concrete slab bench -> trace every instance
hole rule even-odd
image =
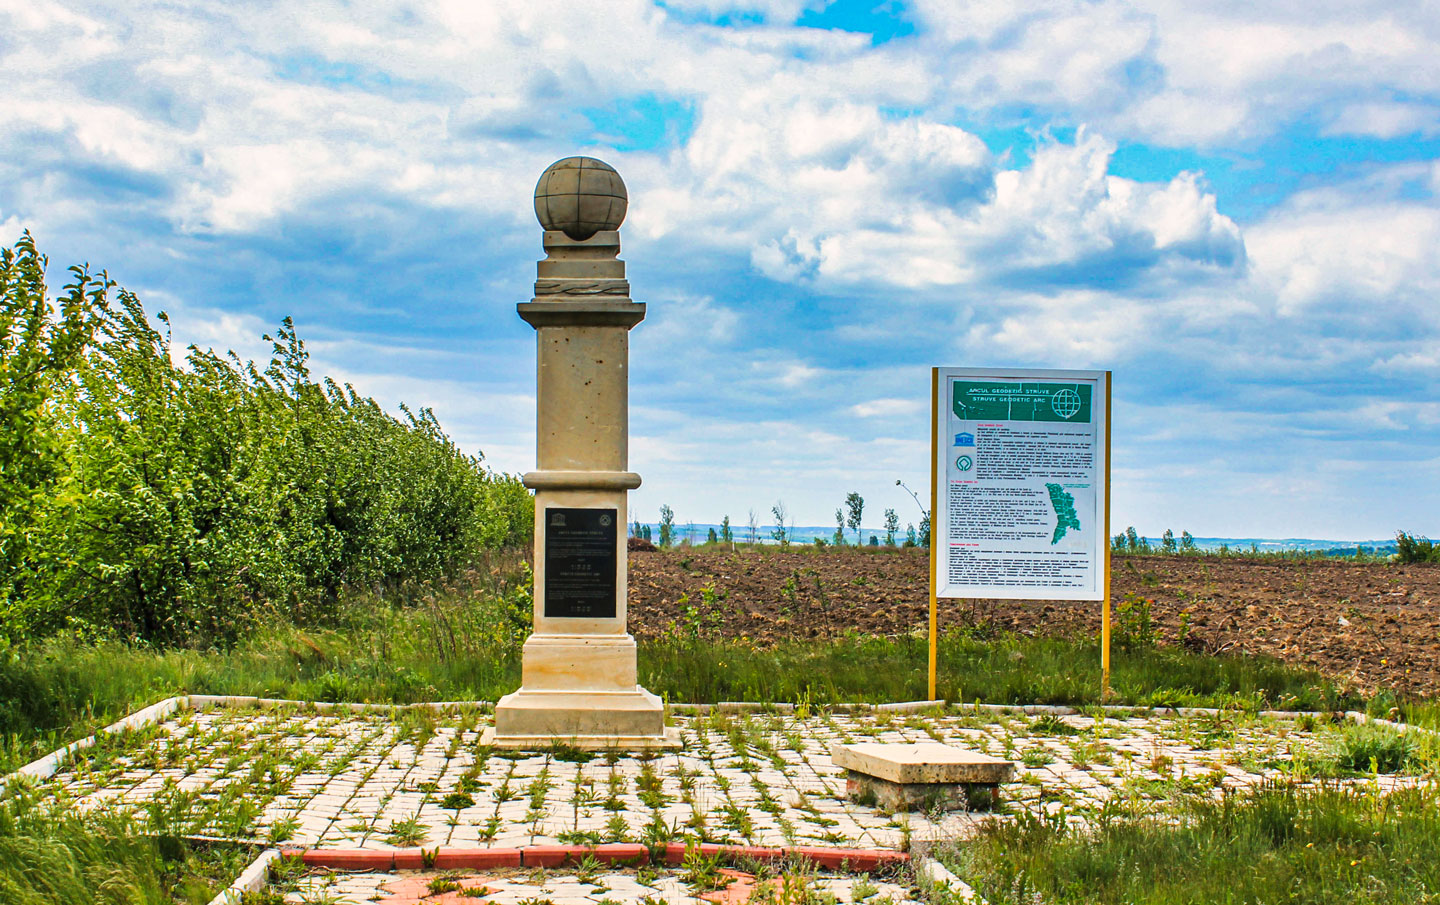
[[[1012,780],[1015,765],[1009,761],[935,742],[918,743],[874,743],[834,744],[831,749],[832,763],[847,771],[847,795],[857,803],[875,805],[893,812],[939,810],[989,810],[997,800],[999,784]]]

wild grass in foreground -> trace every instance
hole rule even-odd
[[[1385,712],[1373,712],[1374,715],[1396,719],[1419,726],[1440,730],[1440,702],[1431,699],[1415,701],[1401,701]]]
[[[17,905],[205,905],[255,857],[255,852],[242,848],[197,848],[179,839],[144,835],[134,820],[103,814],[83,816],[41,803],[28,787],[10,791],[0,803],[0,902]]]
[[[1295,903],[1305,905],[1440,902],[1440,801],[1431,787],[1381,794],[1374,789],[1277,785],[1245,793],[1228,793],[1219,801],[1198,795],[1175,803],[1178,812],[1162,814],[1114,806],[1090,833],[1067,825],[1063,814],[987,824],[974,841],[955,847],[942,855],[993,905],[1079,905],[1083,903],[1126,903],[1132,905],[1209,905],[1213,903]]]

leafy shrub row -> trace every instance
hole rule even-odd
[[[334,601],[343,585],[384,586],[443,575],[482,549],[525,542],[531,529],[532,499],[515,478],[491,472],[456,447],[427,408],[392,416],[348,386],[310,379],[305,348],[288,318],[272,339],[274,356],[265,368],[192,347],[177,366],[168,334],[151,324],[136,296],[78,266],[58,300],[47,299],[44,259],[28,234],[0,254],[0,645],[60,631],[171,643],[231,639],[253,620],[277,612],[302,621]]]

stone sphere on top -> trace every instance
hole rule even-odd
[[[627,212],[628,198],[625,185],[617,172],[606,163],[591,157],[568,157],[551,164],[542,174],[535,190],[534,201],[536,216],[545,230],[561,230],[572,240],[583,241],[600,231],[618,229]]]

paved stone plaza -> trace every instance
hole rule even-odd
[[[1230,714],[1183,718],[1148,715],[1040,716],[986,711],[793,715],[720,712],[672,719],[685,741],[681,752],[619,757],[557,748],[542,753],[490,750],[478,743],[490,717],[475,709],[444,713],[422,710],[329,715],[292,709],[224,708],[178,712],[160,724],[102,739],[96,747],[77,754],[38,788],[41,794],[81,809],[130,808],[164,831],[341,849],[479,847],[685,840],[756,845],[899,849],[938,838],[961,837],[991,815],[980,813],[893,814],[845,800],[845,775],[829,759],[832,742],[937,740],[1016,761],[1015,781],[1001,786],[999,820],[1022,809],[1060,811],[1077,820],[1117,795],[1136,802],[1254,785],[1274,776],[1305,780],[1308,765],[1339,730],[1334,724]],[[1394,786],[1417,778],[1379,776],[1347,781]]]

